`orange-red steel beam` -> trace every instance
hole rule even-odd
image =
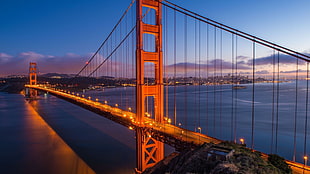
[[[37,85],[37,64],[33,62],[30,62],[29,65],[29,84],[32,85]],[[35,98],[37,95],[37,90],[33,89],[29,89],[29,97],[31,98]]]
[[[163,75],[162,44],[162,10],[161,3],[158,2],[158,0],[136,0],[137,6],[136,5],[137,16],[137,48],[136,52],[137,86],[136,92],[137,96],[136,101],[137,115],[136,120],[138,123],[143,124],[145,115],[145,103],[146,97],[150,96],[154,97],[154,117],[157,122],[163,123]],[[164,144],[156,140],[149,135],[141,129],[138,128],[136,131],[137,151],[137,165],[136,172],[139,173],[143,172],[145,169],[150,167],[154,165],[159,161],[163,159],[164,155]],[[146,62],[154,63],[155,75],[155,84],[149,86],[144,83],[145,74],[144,73],[144,67]],[[143,7],[155,9],[155,18],[156,23],[153,25],[144,23],[142,19],[143,18],[142,9]],[[148,52],[143,49],[144,34],[149,34],[154,35],[155,39],[155,52]]]

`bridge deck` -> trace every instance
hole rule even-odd
[[[173,143],[180,142],[198,145],[205,143],[210,143],[219,144],[223,141],[206,135],[188,130],[172,125],[168,123],[160,123],[156,122],[152,119],[145,117],[145,123],[138,123],[135,121],[136,115],[135,113],[123,110],[117,107],[113,107],[108,105],[72,94],[61,91],[54,88],[50,88],[42,85],[27,85],[24,87],[40,90],[51,94],[75,104],[94,112],[128,127],[130,129],[134,129],[138,127],[147,129],[153,132],[158,132],[164,135],[172,138],[178,141],[173,141]],[[303,173],[303,169],[305,173],[310,174],[310,167],[302,164],[286,160],[293,170],[293,173]],[[267,158],[269,156],[266,154],[262,154]]]

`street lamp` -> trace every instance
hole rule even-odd
[[[200,131],[198,132],[201,133],[201,127],[196,128]]]
[[[243,139],[245,138],[240,138],[240,141],[243,146],[245,140]]]
[[[306,156],[304,156],[304,163],[303,174],[305,169],[305,168],[307,164],[308,157]]]
[[[181,123],[177,123],[179,124],[177,125],[181,127],[183,125]]]

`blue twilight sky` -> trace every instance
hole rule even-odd
[[[131,0],[0,0],[0,75],[19,73],[27,72],[27,65],[20,63],[27,61],[43,57],[55,57],[59,59],[81,62],[91,53],[94,52],[109,33],[126,8],[130,4]],[[201,0],[170,0],[172,2],[217,21],[236,28],[240,30],[268,40],[295,50],[301,52],[310,52],[310,0]],[[13,64],[13,68],[7,68]],[[57,70],[61,73],[66,71]],[[79,63],[74,66],[80,66]],[[64,69],[67,67],[60,67]]]

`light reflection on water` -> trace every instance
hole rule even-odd
[[[133,173],[135,166],[135,141],[134,137],[135,133],[127,128],[121,125],[89,111],[63,100],[50,95],[46,97],[42,97],[35,103],[31,103],[33,107],[40,115],[64,140],[96,173],[107,173],[120,174]]]
[[[19,95],[6,94],[0,93],[1,102],[0,113],[0,133],[1,137],[0,150],[1,154],[0,159],[0,169],[1,173],[30,173],[37,174],[35,173],[56,174],[91,174],[95,173],[64,141],[58,136],[54,130],[49,127],[46,123],[34,109],[31,105],[24,101],[23,96]]]

